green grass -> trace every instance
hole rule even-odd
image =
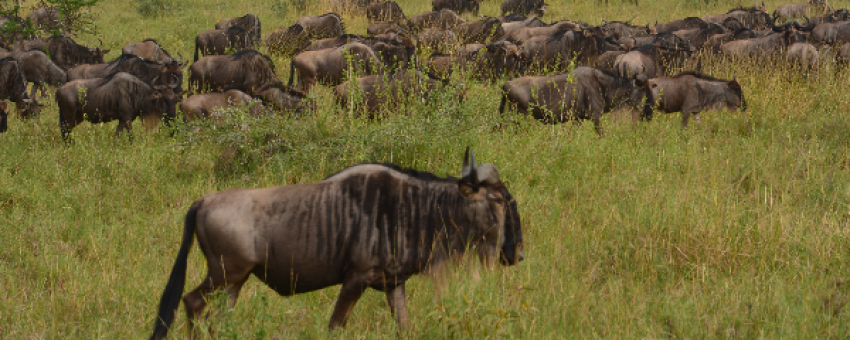
[[[0,287],[0,337],[12,339],[63,338],[131,339],[149,337],[158,302],[179,245],[183,217],[191,202],[206,193],[236,187],[258,187],[313,182],[352,164],[369,161],[388,162],[442,174],[459,174],[463,149],[470,144],[480,161],[495,163],[520,206],[526,241],[526,262],[491,272],[463,267],[439,287],[423,276],[408,282],[408,304],[415,329],[404,338],[752,338],[845,339],[850,337],[850,315],[844,306],[850,295],[850,231],[850,102],[848,73],[835,76],[828,62],[818,78],[801,79],[777,64],[733,64],[721,61],[705,63],[706,71],[718,77],[737,77],[743,86],[750,110],[733,113],[707,112],[683,131],[678,114],[658,114],[653,122],[633,124],[603,119],[605,138],[598,138],[590,124],[543,125],[514,115],[498,115],[499,87],[473,83],[464,102],[449,99],[403,108],[384,120],[369,122],[333,105],[329,88],[318,87],[318,113],[296,120],[282,117],[251,119],[238,114],[222,124],[199,123],[197,130],[180,126],[173,138],[168,128],[149,133],[137,121],[133,141],[113,138],[115,123],[77,126],[71,146],[61,142],[55,103],[34,120],[10,119],[10,131],[0,136]],[[338,287],[284,299],[251,278],[233,311],[220,308],[209,322],[216,338],[396,338],[396,327],[381,293],[368,291],[356,307],[346,329],[333,334],[326,330]],[[194,35],[223,18],[254,12],[263,20],[264,35],[301,15],[292,9],[282,18],[273,10],[276,1],[185,1],[161,16],[142,17],[128,1],[103,0],[97,11],[103,40],[114,59],[124,44],[154,37],[171,51],[190,56]],[[638,23],[723,12],[735,3],[719,1],[716,6],[699,1],[642,1],[641,7],[550,0],[548,20],[567,18],[589,22],[633,18]],[[206,273],[202,255],[193,248],[186,290],[193,288]],[[345,23],[350,32],[365,33],[365,18],[345,12]],[[409,15],[431,7],[424,1],[398,1]],[[187,325],[181,308],[170,335],[182,339]],[[320,14],[330,9],[325,3],[308,2],[306,14]],[[485,0],[481,14],[498,14],[498,1]],[[288,61],[275,57],[280,77],[288,76]],[[835,1],[835,8],[849,8],[849,1]],[[81,36],[76,40],[97,42],[93,37]],[[221,305],[222,296],[213,296],[213,304]]]

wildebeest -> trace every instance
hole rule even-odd
[[[560,123],[573,120],[577,122],[582,119],[591,119],[594,123],[597,132],[601,134],[600,120],[602,113],[620,109],[636,111],[645,96],[637,80],[620,77],[602,70],[590,67],[576,67],[573,72],[549,76],[530,76],[517,78],[502,85],[503,96],[499,111],[504,113],[507,103],[516,108],[517,112],[529,115],[546,123]]]
[[[676,31],[672,33],[687,41],[688,41],[693,45],[696,50],[702,49],[706,42],[714,35],[726,33],[726,30],[720,25],[711,23],[700,28]]]
[[[819,53],[816,47],[810,43],[806,42],[793,42],[788,48],[786,59],[791,66],[797,69],[805,76],[809,75],[812,72],[817,70],[819,63]]]
[[[58,7],[42,7],[32,11],[28,17],[31,23],[37,28],[46,31],[62,28],[62,22],[60,22],[59,10]]]
[[[16,40],[12,43],[7,45],[0,41],[0,44],[4,45],[8,51],[28,51],[36,49],[43,50],[48,44],[48,39],[24,39],[22,40]]]
[[[268,82],[279,81],[274,71],[274,64],[268,57],[254,50],[244,50],[231,55],[217,56],[207,56],[200,59],[189,67],[189,92],[193,94],[207,89],[218,91],[230,88],[234,88],[253,95],[255,90]]]
[[[603,20],[603,25],[599,26],[607,36],[618,41],[622,38],[638,36],[646,36],[658,33],[655,27],[650,27],[649,24],[645,26],[632,25],[628,23],[619,21],[611,21],[611,22]]]
[[[347,70],[359,75],[369,75],[378,73],[383,66],[379,58],[371,48],[363,44],[354,42],[337,48],[303,52],[295,56],[291,61],[290,76],[288,86],[293,86],[294,75],[297,71],[302,90],[308,93],[316,82],[331,86],[340,84],[344,81]]]
[[[381,61],[387,69],[391,71],[401,66],[409,66],[412,57],[416,54],[416,47],[412,39],[402,35],[391,33],[365,37],[353,34],[348,34],[335,38],[323,39],[313,43],[304,50],[307,51],[316,51],[331,48],[337,48],[353,42],[361,43],[370,47],[379,57]]]
[[[504,76],[511,76],[522,71],[518,48],[515,44],[502,40],[485,46],[477,45],[466,45],[476,47],[455,55],[432,55],[426,62],[429,77],[448,80],[456,69],[476,79],[494,81]]]
[[[399,5],[393,1],[388,1],[384,2],[381,2],[368,5],[366,9],[367,18],[370,23],[384,21],[390,21],[401,22],[407,19]]]
[[[744,26],[754,30],[766,28],[773,28],[774,22],[767,13],[763,6],[755,6],[751,7],[738,7],[731,10],[724,14],[702,16],[702,19],[707,23],[721,24],[729,18],[734,18],[740,22]]]
[[[724,44],[731,41],[749,39],[756,38],[757,34],[753,31],[745,27],[740,29],[733,32],[729,32],[721,34],[717,34],[710,37],[703,46],[704,49],[716,53],[720,51],[720,47]]]
[[[8,99],[16,104],[16,111],[18,111],[20,116],[26,118],[31,117],[33,113],[37,113],[39,106],[36,101],[30,98],[27,93],[27,81],[18,61],[11,57],[0,58],[0,101]]]
[[[35,99],[36,92],[40,90],[43,98],[46,90],[45,84],[57,86],[64,84],[67,80],[67,75],[65,71],[60,68],[51,60],[47,56],[44,52],[37,50],[22,52],[0,53],[0,58],[10,56],[16,59],[19,63],[22,72],[26,80],[34,84],[29,97]]]
[[[449,54],[456,50],[460,42],[453,31],[436,27],[432,27],[424,30],[417,36],[418,49],[421,50],[426,49],[426,50],[445,54]]]
[[[314,40],[318,39],[331,38],[345,34],[345,30],[341,16],[335,13],[329,13],[319,16],[307,16],[296,19],[295,24],[302,26],[309,37]]]
[[[418,71],[412,70],[408,71],[401,71],[391,74],[374,75],[357,78],[354,83],[347,81],[334,88],[335,102],[345,109],[349,104],[349,96],[354,95],[361,100],[350,103],[358,106],[358,111],[362,110],[367,113],[369,119],[373,119],[385,112],[394,112],[397,107],[426,100],[430,97],[430,93],[440,87],[442,83],[437,80],[429,78]]]
[[[425,12],[414,15],[407,20],[401,23],[402,25],[412,33],[417,34],[423,30],[434,27],[439,28],[448,29],[450,30],[466,21],[456,13],[449,9],[444,9],[439,11]]]
[[[141,42],[133,43],[127,45],[122,48],[122,54],[133,54],[147,61],[152,61],[166,64],[174,60],[167,51],[160,46],[156,40],[152,39],[146,39]]]
[[[233,89],[223,92],[214,92],[191,95],[180,103],[180,109],[184,116],[184,121],[192,121],[198,119],[204,119],[213,117],[215,113],[231,107],[235,107],[243,109],[247,109],[250,114],[257,116],[262,112],[261,106],[249,95],[241,91]]]
[[[390,22],[385,22],[370,24],[367,28],[367,34],[371,36],[381,34],[393,33],[400,34],[408,35],[409,31],[394,21],[388,21]]]
[[[57,65],[66,71],[75,66],[82,64],[97,64],[104,63],[103,56],[107,54],[111,50],[102,50],[102,41],[99,47],[91,49],[76,43],[70,38],[66,36],[55,36],[48,39],[47,44],[47,50],[50,57]]]
[[[132,54],[125,54],[108,63],[104,64],[84,64],[76,67],[67,72],[67,80],[104,78],[111,74],[118,72],[127,72],[150,86],[163,85],[171,84],[177,78],[178,87],[176,91],[182,91],[183,68],[185,63],[181,64],[174,60],[168,64],[163,64],[155,62],[147,61]]]
[[[270,52],[282,54],[287,56],[296,54],[300,52],[310,44],[310,37],[301,25],[295,24],[285,29],[279,29],[272,32],[265,38],[265,43]]]
[[[807,12],[820,12],[817,14],[833,12],[834,8],[825,0],[810,0],[809,2],[803,3],[786,4],[778,6],[773,13],[773,18],[775,22],[778,19],[792,19],[802,17],[809,13]]]
[[[524,15],[533,15],[541,18],[545,13],[546,9],[546,5],[543,0],[504,0],[501,4],[500,8],[501,10],[501,15],[511,14],[516,13]]]
[[[648,120],[652,119],[652,111],[656,106],[664,112],[668,113],[675,112],[682,112],[682,124],[685,128],[692,113],[699,121],[699,113],[705,110],[729,110],[733,111],[739,109],[746,110],[746,105],[741,86],[735,79],[729,81],[694,72],[686,72],[670,77],[650,79],[644,84],[646,99],[644,111],[644,118]]]
[[[603,32],[597,27],[584,29],[578,31],[562,30],[552,35],[533,38],[523,43],[520,47],[520,56],[524,63],[526,69],[536,70],[549,67],[559,70],[565,70],[568,64],[574,59],[578,65],[592,65],[598,56],[609,50],[615,50],[619,47],[607,41]]]
[[[282,113],[291,115],[297,118],[304,114],[305,111],[312,112],[316,112],[316,102],[313,100],[307,100],[305,92],[288,87],[279,82],[271,82],[264,85],[256,91],[256,97],[260,99],[265,106]]]
[[[550,36],[565,30],[581,30],[582,26],[578,23],[566,20],[565,20],[543,27],[524,27],[512,30],[512,31],[504,36],[503,39],[517,44],[521,44],[535,37]]]
[[[114,120],[119,120],[116,132],[117,138],[123,130],[130,131],[133,122],[138,115],[144,118],[153,117],[160,117],[167,123],[176,117],[176,103],[182,97],[182,93],[173,91],[178,85],[176,81],[171,84],[152,87],[128,73],[118,72],[105,78],[76,80],[68,82],[57,90],[56,97],[59,107],[59,114],[60,126],[63,138],[67,141],[73,128],[85,120],[94,123],[108,122]],[[84,86],[85,92],[80,91]]]
[[[225,19],[218,22],[215,26],[215,30],[224,30],[232,26],[239,26],[245,28],[253,41],[258,43],[261,39],[261,24],[259,18],[253,14],[249,13],[241,17]]]
[[[546,27],[550,25],[548,25],[537,17],[531,17],[523,20],[515,21],[502,22],[502,27],[505,31],[504,36],[507,36],[520,29],[528,27],[530,28],[537,27]],[[517,14],[511,16],[522,16]]]
[[[838,73],[844,70],[850,61],[850,43],[845,43],[840,47],[836,56],[837,72]]]
[[[596,67],[605,71],[616,73],[615,66],[617,59],[621,56],[628,52],[628,50],[622,51],[608,51],[600,55],[596,62]]]
[[[485,43],[496,40],[502,37],[505,33],[501,23],[497,18],[493,17],[489,17],[485,19],[476,21],[470,21],[461,24],[454,29],[463,44],[480,43]]]
[[[782,51],[795,42],[804,40],[796,30],[787,30],[782,33],[768,35],[763,37],[741,40],[737,40],[725,43],[720,48],[721,52],[727,56],[735,58],[760,57],[770,55]],[[788,24],[780,26],[775,29],[787,28]]]
[[[283,297],[313,291],[342,283],[342,288],[329,324],[330,329],[343,327],[352,308],[368,287],[384,291],[399,327],[410,328],[405,299],[405,281],[415,274],[435,270],[451,259],[472,251],[489,267],[496,261],[509,266],[523,260],[521,222],[516,203],[500,178],[498,169],[492,164],[477,165],[475,158],[467,149],[460,178],[439,178],[429,173],[383,164],[362,164],[347,168],[316,183],[256,189],[235,189],[209,194],[195,201],[187,213],[181,246],[161,299],[152,339],[165,339],[185,284],[188,254],[195,236],[207,262],[208,274],[198,287],[183,297],[190,321],[202,315],[206,305],[205,298],[215,290],[225,288],[234,304],[243,284],[253,274]]]
[[[657,23],[654,27],[657,33],[671,32],[688,29],[699,28],[709,24],[702,19],[695,17],[689,17],[679,20],[675,20],[668,22],[661,23]]]
[[[620,77],[635,78],[642,76],[646,78],[654,78],[666,75],[666,68],[662,55],[661,48],[655,45],[650,44],[640,46],[628,52],[623,54],[617,58],[614,64],[615,73]]]
[[[223,55],[230,51],[238,52],[244,50],[253,50],[254,46],[251,37],[246,29],[240,26],[232,26],[224,30],[207,30],[202,32],[196,36],[195,43],[194,61],[199,60],[199,52],[204,55]]]
[[[817,25],[808,25],[802,26],[795,23],[795,28],[800,31],[806,32],[810,32],[809,36],[809,40],[816,43],[834,45],[841,45],[850,41],[850,21],[840,21],[842,22],[829,23],[825,23]]]
[[[438,11],[444,9],[449,9],[459,14],[470,12],[474,14],[474,15],[478,15],[479,8],[480,4],[480,0],[432,0],[432,11]]]

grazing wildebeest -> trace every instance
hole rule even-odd
[[[379,58],[371,48],[363,44],[354,42],[337,48],[303,52],[295,56],[291,61],[290,76],[288,86],[293,86],[294,76],[297,71],[302,91],[308,93],[316,82],[330,86],[341,84],[345,79],[346,72],[350,71],[360,75],[369,75],[378,73],[384,67]]]
[[[82,64],[97,64],[104,63],[103,56],[107,54],[111,50],[101,50],[102,44],[97,48],[91,49],[76,43],[70,38],[66,36],[55,36],[49,38],[46,46],[48,54],[53,61],[66,72],[75,66]]]
[[[514,14],[531,15],[541,17],[545,14],[546,9],[546,5],[543,0],[504,0],[500,7],[502,16],[509,14]]]
[[[666,33],[687,29],[700,28],[708,24],[700,18],[694,17],[689,17],[679,20],[675,20],[668,22],[661,23],[657,23],[654,27],[658,34],[668,32]]]
[[[685,128],[692,113],[699,121],[699,113],[705,110],[727,110],[734,111],[740,108],[746,111],[746,104],[740,84],[734,79],[729,81],[694,72],[685,72],[671,77],[649,79],[644,85],[646,100],[644,111],[644,118],[648,120],[652,119],[652,111],[656,106],[666,113],[677,112],[682,112],[682,124]]]
[[[302,26],[298,24],[295,24],[285,29],[279,29],[272,32],[265,38],[265,43],[270,52],[277,53],[287,56],[296,54],[300,52],[305,48],[310,45],[310,38]]]
[[[400,34],[408,35],[409,33],[406,29],[394,21],[385,22],[370,24],[367,28],[367,34],[371,36],[381,34],[393,33]]]
[[[131,131],[132,123],[137,116],[145,118],[152,117],[162,118],[167,124],[176,117],[176,103],[182,97],[182,93],[173,91],[178,85],[176,81],[168,85],[159,85],[152,87],[130,74],[123,72],[117,72],[105,78],[91,79],[83,79],[70,81],[57,90],[56,97],[59,107],[60,126],[63,138],[67,141],[73,128],[85,120],[94,123],[108,122],[114,120],[119,121],[116,131],[116,139],[123,130]],[[80,91],[84,86],[85,92]]]
[[[16,110],[21,117],[27,118],[38,112],[39,106],[37,102],[29,97],[26,92],[27,88],[27,81],[18,61],[11,57],[0,58],[0,101],[8,99],[16,104]]]
[[[335,102],[345,110],[349,104],[349,96],[356,92],[360,100],[352,103],[358,107],[357,112],[361,110],[367,113],[369,119],[373,119],[388,112],[395,112],[399,106],[407,105],[426,100],[430,97],[430,93],[443,85],[439,80],[431,79],[418,71],[412,70],[408,71],[401,71],[391,74],[374,75],[357,78],[354,85],[350,80],[334,87]]]
[[[407,19],[399,5],[393,1],[388,1],[384,2],[369,4],[366,10],[367,18],[369,23],[384,21],[390,21],[401,22]]]
[[[182,64],[175,60],[168,64],[163,64],[155,62],[147,61],[133,54],[125,54],[108,63],[102,64],[84,64],[76,67],[67,72],[67,80],[104,78],[116,72],[127,72],[150,86],[165,85],[170,85],[176,78],[178,85],[177,92],[182,92],[182,82],[183,76],[182,69],[186,64]]]
[[[8,56],[15,58],[18,62],[26,80],[34,84],[29,97],[35,99],[37,91],[41,91],[41,98],[45,96],[46,84],[57,86],[64,84],[67,80],[67,76],[66,72],[57,66],[44,52],[37,50],[21,52],[0,53],[0,58],[4,58]]]
[[[191,95],[180,103],[180,109],[184,116],[184,121],[193,121],[197,119],[205,119],[210,118],[216,115],[215,113],[220,112],[230,107],[234,107],[242,109],[255,116],[259,116],[262,111],[261,105],[254,100],[251,96],[241,91],[233,89],[223,92],[213,92]]]
[[[127,45],[122,48],[122,54],[133,54],[147,61],[152,61],[167,64],[174,60],[167,51],[160,46],[156,40],[152,39],[146,39],[141,42],[133,43]],[[182,60],[182,54],[181,56],[181,62]]]
[[[315,100],[306,100],[306,93],[286,86],[279,82],[271,82],[264,85],[256,91],[256,97],[260,99],[265,106],[285,114],[291,115],[297,118],[304,114],[306,111],[311,112],[315,112],[317,107]]]
[[[494,17],[489,17],[482,20],[465,22],[456,27],[455,31],[463,44],[480,43],[485,43],[499,39],[505,34],[505,32],[500,21]]]
[[[236,52],[246,50],[253,50],[254,46],[251,38],[247,30],[240,26],[232,26],[224,30],[207,30],[202,32],[196,36],[195,43],[194,61],[199,60],[199,52],[204,55],[222,55],[228,52]]]
[[[225,19],[218,22],[215,26],[215,30],[224,30],[232,26],[239,26],[245,28],[254,42],[259,42],[261,39],[261,24],[259,18],[255,15],[250,13],[241,17]]]
[[[8,103],[5,101],[0,101],[0,133],[6,132],[8,129]]]
[[[459,14],[470,12],[477,16],[478,14],[480,3],[481,0],[432,0],[432,11],[438,11],[444,9],[449,9]]]
[[[453,31],[436,27],[432,27],[424,30],[417,36],[417,49],[419,50],[428,49],[426,50],[445,54],[449,54],[456,50],[460,42]]]
[[[606,36],[615,40],[619,40],[623,38],[639,36],[646,36],[656,34],[657,32],[655,27],[650,27],[648,23],[646,26],[632,25],[628,23],[619,21],[613,21],[611,22],[603,20],[603,25],[599,26],[606,35]]]
[[[600,118],[602,113],[620,109],[636,111],[645,96],[637,80],[619,77],[611,73],[591,67],[576,67],[573,72],[549,76],[533,76],[517,78],[502,85],[503,96],[499,111],[504,113],[507,103],[516,108],[517,112],[532,116],[546,123],[561,123],[572,120],[577,122],[581,119],[591,119],[594,123],[597,132],[601,134]]]
[[[478,164],[467,148],[460,178],[441,178],[429,173],[383,164],[362,164],[347,168],[316,183],[256,189],[235,189],[209,194],[195,201],[187,213],[181,246],[161,300],[152,339],[165,339],[185,284],[188,254],[195,236],[207,262],[208,274],[198,287],[183,297],[189,320],[193,321],[203,313],[208,295],[218,289],[226,289],[233,305],[243,284],[253,274],[283,297],[313,291],[342,283],[342,288],[329,324],[330,329],[343,327],[352,308],[367,288],[384,291],[399,327],[411,328],[405,301],[405,281],[417,273],[437,270],[451,259],[472,251],[489,267],[498,261],[505,265],[513,265],[523,260],[521,222],[516,202],[501,180],[498,169],[492,164]]]
[[[449,9],[444,9],[439,11],[425,12],[414,15],[400,24],[412,33],[417,34],[423,30],[434,27],[439,28],[448,29],[450,30],[466,21],[453,11]]]
[[[320,16],[310,16],[302,17],[296,20],[295,23],[302,26],[309,37],[313,40],[336,37],[345,34],[345,30],[341,16],[335,13],[328,13]]]
[[[270,58],[254,50],[243,50],[232,55],[216,56],[207,56],[200,59],[189,67],[189,92],[193,94],[207,89],[216,91],[220,91],[230,88],[238,89],[251,95],[264,84],[274,81],[279,81],[275,73],[274,65]]]
[[[824,13],[833,12],[834,8],[825,0],[810,0],[809,2],[803,3],[786,4],[778,6],[773,13],[773,20],[781,19],[784,20],[797,18],[805,16],[809,12],[817,12]]]

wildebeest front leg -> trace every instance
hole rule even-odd
[[[131,142],[132,140],[132,136],[131,131],[132,125],[132,121],[128,121],[120,120],[119,121],[118,125],[116,129],[115,138],[117,139],[119,138],[121,133],[126,130],[129,135],[129,138]]]
[[[356,275],[349,275],[343,283],[339,296],[336,302],[335,308],[330,320],[329,327],[331,330],[344,327],[351,310],[368,286],[368,282],[362,278],[355,274]]]
[[[406,306],[404,283],[401,283],[393,289],[386,292],[386,294],[389,306],[392,312],[395,317],[399,327],[407,330],[411,330],[412,326],[410,322]]]

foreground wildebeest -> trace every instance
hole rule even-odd
[[[254,50],[254,46],[251,38],[246,29],[240,26],[233,26],[223,30],[207,30],[202,32],[196,36],[195,43],[194,61],[199,60],[199,52],[204,55],[222,55],[232,51]]]
[[[496,40],[504,36],[505,32],[499,19],[494,17],[488,17],[488,18],[481,20],[463,23],[456,27],[455,31],[463,44],[480,43],[485,43]]]
[[[261,24],[259,18],[255,15],[250,13],[241,17],[225,19],[218,22],[215,26],[215,30],[224,30],[232,26],[239,26],[246,29],[254,42],[259,42],[261,39]]]
[[[189,320],[202,316],[207,296],[218,289],[226,289],[233,305],[242,286],[252,273],[283,297],[313,291],[342,283],[342,287],[329,324],[330,329],[343,327],[351,310],[368,287],[385,292],[391,309],[400,327],[411,328],[405,301],[405,282],[417,273],[437,270],[450,260],[472,250],[489,268],[496,261],[509,266],[523,260],[521,223],[516,202],[501,180],[498,169],[492,164],[477,165],[474,156],[467,150],[460,178],[439,178],[429,173],[383,164],[363,164],[350,167],[315,183],[256,189],[235,189],[209,194],[195,201],[187,213],[181,246],[161,300],[152,339],[165,339],[185,284],[188,254],[195,236],[207,262],[208,274],[198,287],[183,297]]]
[[[734,111],[740,108],[746,111],[746,104],[740,84],[734,79],[730,81],[719,79],[703,74],[692,72],[685,72],[671,77],[649,79],[644,85],[646,100],[644,111],[644,119],[651,120],[653,110],[656,106],[664,112],[668,113],[675,112],[682,112],[682,124],[685,128],[692,113],[699,121],[699,113],[705,110],[727,110]]]
[[[254,99],[250,95],[238,90],[232,89],[224,92],[214,92],[191,95],[180,103],[180,109],[184,116],[184,121],[192,121],[198,119],[206,119],[214,116],[214,114],[230,107],[240,108],[257,117],[262,111],[261,105],[254,103]]]
[[[19,63],[22,72],[27,82],[34,83],[29,97],[35,99],[36,92],[40,90],[43,98],[45,96],[46,84],[57,86],[64,84],[67,80],[67,76],[66,72],[57,66],[44,52],[37,50],[23,52],[9,52],[11,53],[0,52],[0,58],[4,58],[10,56],[16,59]]]
[[[187,64],[174,60],[168,64],[163,64],[155,62],[147,61],[132,54],[125,54],[106,64],[84,64],[76,67],[67,72],[67,80],[104,78],[116,72],[127,72],[150,86],[165,85],[170,85],[176,78],[179,85],[176,91],[182,91],[183,67]]]
[[[619,21],[614,21],[610,22],[603,20],[603,25],[599,26],[607,36],[615,40],[619,40],[623,38],[639,36],[646,36],[658,33],[655,27],[650,27],[649,24],[645,26],[632,25],[628,23]]]
[[[336,37],[344,34],[345,30],[341,16],[335,13],[328,13],[320,16],[310,16],[302,17],[296,20],[295,24],[302,26],[309,37],[313,40]]]
[[[117,138],[123,130],[130,131],[133,122],[137,116],[145,118],[161,118],[167,123],[176,117],[176,103],[182,97],[182,93],[173,91],[178,85],[176,81],[171,84],[152,87],[128,73],[118,72],[105,78],[91,79],[82,79],[68,82],[57,90],[56,97],[59,107],[60,126],[63,138],[67,141],[73,128],[85,120],[94,123],[108,122],[114,120],[119,120],[116,132]],[[84,87],[85,91],[80,90]]]
[[[423,30],[434,27],[437,28],[441,28],[450,30],[459,25],[466,22],[456,13],[449,9],[444,9],[439,11],[425,12],[414,15],[407,20],[401,23],[406,29],[415,34],[417,34]]]
[[[26,92],[27,88],[27,81],[18,61],[11,57],[0,59],[0,101],[8,99],[17,104],[16,109],[21,117],[31,117],[33,113],[37,113],[39,106],[36,101],[32,100]]]
[[[56,65],[67,71],[73,67],[82,64],[97,64],[104,63],[103,56],[107,54],[111,50],[101,50],[102,44],[102,40],[99,47],[91,49],[76,43],[70,38],[66,36],[55,36],[48,39],[47,46],[47,53]]]
[[[294,76],[297,71],[302,91],[308,93],[316,82],[330,86],[334,86],[340,84],[344,81],[347,71],[353,72],[358,75],[369,75],[378,73],[384,67],[379,58],[371,48],[364,44],[355,42],[337,48],[303,52],[295,56],[291,61],[290,76],[288,86],[293,86]]]
[[[561,123],[572,120],[577,122],[581,119],[592,119],[597,132],[601,134],[600,120],[602,113],[620,109],[624,109],[635,112],[645,96],[637,80],[617,76],[611,73],[591,67],[576,67],[573,72],[550,76],[535,76],[518,78],[504,84],[502,88],[503,96],[499,111],[504,112],[508,102],[519,112],[533,117],[546,123]]]
[[[393,1],[387,1],[378,3],[370,4],[366,9],[367,18],[370,23],[384,21],[390,21],[401,22],[407,19],[399,5]]]
[[[432,0],[432,11],[438,11],[444,9],[449,9],[459,14],[468,12],[472,12],[474,15],[478,15],[479,8],[480,4],[480,0]]]
[[[306,93],[286,86],[279,82],[271,82],[264,85],[256,91],[256,97],[260,99],[265,106],[282,113],[291,115],[297,118],[304,114],[304,111],[315,112],[317,107],[315,100],[306,100]]]
[[[509,14],[514,14],[531,15],[541,17],[545,14],[546,9],[546,5],[543,0],[504,0],[500,7],[502,16]]]
[[[207,56],[200,59],[189,67],[189,92],[194,94],[206,90],[220,91],[230,88],[234,88],[253,95],[255,90],[268,82],[279,81],[275,73],[275,68],[271,59],[254,50],[243,50],[232,55],[216,56]]]
[[[133,43],[127,45],[122,48],[122,54],[133,54],[147,61],[152,61],[167,64],[174,60],[167,51],[160,46],[156,40],[152,39],[146,39],[141,42]],[[182,54],[180,59],[182,60]]]
[[[833,12],[834,8],[825,0],[811,0],[806,3],[799,3],[779,5],[773,12],[773,20],[782,19],[782,20],[802,17],[809,13],[806,12],[816,12],[824,13]]]
[[[426,77],[419,71],[412,70],[410,71],[400,71],[393,74],[374,75],[357,78],[354,83],[347,81],[334,88],[334,95],[336,103],[344,109],[348,107],[350,96],[354,94],[359,99],[352,103],[360,110],[366,111],[370,120],[386,112],[396,112],[396,108],[403,105],[409,105],[413,103],[426,100],[430,97],[430,93],[441,86],[440,81]]]
[[[265,43],[270,52],[282,54],[287,56],[296,54],[300,52],[310,44],[310,38],[302,26],[298,24],[295,24],[285,29],[279,29],[272,32],[265,38]]]

